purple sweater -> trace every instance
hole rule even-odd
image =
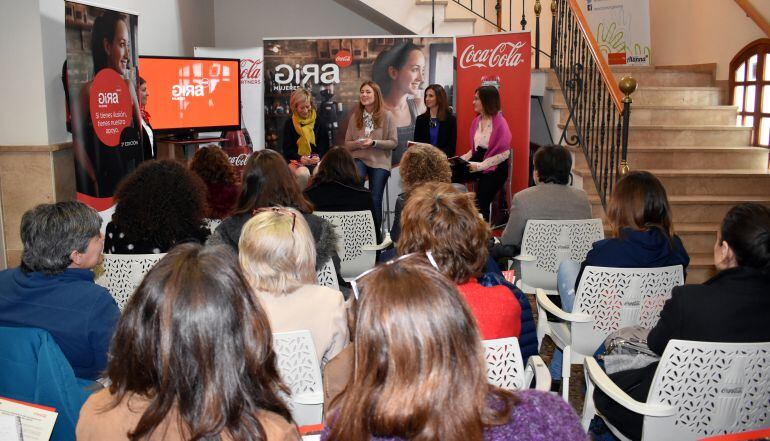
[[[520,399],[519,404],[514,407],[511,414],[511,420],[506,424],[488,427],[484,433],[484,441],[549,441],[553,440],[568,441],[585,441],[589,439],[581,427],[579,420],[573,409],[557,395],[533,390],[524,390],[515,393]],[[394,437],[372,437],[371,441],[401,441],[405,439]],[[330,428],[327,424],[321,435],[321,440],[324,441],[328,439]],[[447,417],[451,417],[451,410],[447,410]]]

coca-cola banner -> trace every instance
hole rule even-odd
[[[439,84],[446,90],[449,102],[453,102],[454,89],[453,66],[454,39],[450,37],[422,36],[387,36],[375,37],[264,39],[265,63],[265,147],[282,152],[284,130],[294,130],[291,125],[290,96],[296,88],[306,88],[313,96],[323,135],[328,137],[330,146],[342,145],[351,116],[359,103],[359,89],[363,81],[371,80],[378,84],[382,91],[385,108],[389,111],[398,128],[398,145],[391,157],[393,168],[388,184],[389,201],[384,210],[392,212],[401,189],[398,165],[409,141],[413,140],[416,116],[426,111],[422,95],[429,84]],[[385,216],[386,224],[392,218]]]
[[[255,150],[261,150],[264,146],[264,119],[263,98],[264,90],[262,81],[263,47],[235,48],[195,47],[193,52],[196,57],[231,58],[240,59],[240,71],[242,118],[242,129],[247,132]]]
[[[470,150],[471,144],[469,128],[476,114],[473,110],[474,91],[481,85],[493,85],[498,88],[501,100],[501,111],[509,125],[512,135],[511,145],[513,161],[510,192],[514,193],[527,187],[529,166],[530,91],[530,32],[502,33],[456,38],[457,69],[456,73],[457,91],[457,153],[461,154]]]
[[[138,16],[130,13],[65,1],[65,26],[67,54],[67,78],[75,167],[77,198],[105,214],[113,204],[113,195],[120,180],[135,169],[144,158],[143,120],[138,83],[137,60],[137,38]]]

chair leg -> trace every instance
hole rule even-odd
[[[589,376],[587,369],[585,369],[585,383],[587,388],[584,400],[583,413],[581,419],[581,424],[584,430],[588,431],[591,421],[596,414],[595,404],[593,398],[594,389],[595,387]]]
[[[571,367],[571,349],[570,345],[565,345],[563,349],[562,372],[562,398],[568,402],[569,396],[569,383]]]

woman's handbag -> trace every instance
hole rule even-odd
[[[596,357],[604,362],[605,371],[609,374],[622,371],[644,367],[660,359],[661,358],[649,348],[647,344],[648,329],[638,326],[622,328],[614,332],[607,337],[604,344],[605,350]]]

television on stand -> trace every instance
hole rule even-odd
[[[139,76],[145,80],[148,94],[145,109],[148,115],[152,129],[157,135],[164,135],[179,141],[189,140],[193,143],[196,133],[239,130],[241,125],[240,84],[240,60],[221,58],[194,58],[155,56],[139,56]]]

